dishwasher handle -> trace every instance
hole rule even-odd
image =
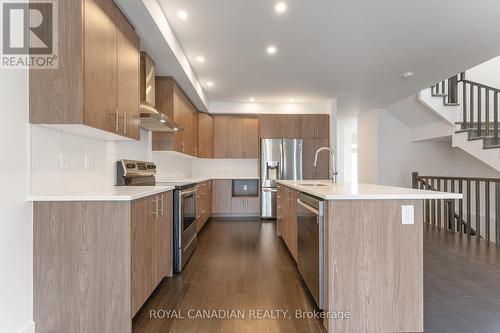
[[[318,216],[322,216],[322,215],[319,210],[307,204],[300,199],[297,199],[297,203],[306,209]]]

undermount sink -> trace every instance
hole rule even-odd
[[[304,184],[300,184],[303,186],[329,186],[329,184],[312,183],[311,183],[308,183]]]

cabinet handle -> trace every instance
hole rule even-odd
[[[161,212],[161,216],[165,215],[164,214],[164,198],[163,194],[158,197],[161,199],[161,203],[160,205],[161,209],[159,209],[159,212]]]
[[[157,219],[158,217],[158,207],[159,203],[158,200],[158,196],[156,196],[154,200],[156,206],[154,211],[152,213]]]
[[[119,110],[120,109],[116,108],[115,113],[115,131],[118,132],[119,132]]]
[[[127,133],[127,112],[124,112],[124,135],[128,134]]]

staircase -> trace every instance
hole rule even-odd
[[[438,83],[419,93],[418,99],[429,109],[434,112],[447,122],[453,125],[455,129],[452,134],[452,146],[458,147],[499,171],[500,171],[500,140],[499,135],[500,129],[499,116],[500,118],[499,107],[500,89],[488,86],[465,79],[465,72]]]

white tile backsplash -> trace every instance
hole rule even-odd
[[[157,179],[161,181],[175,181],[180,179],[199,178],[239,178],[244,177],[253,178],[258,176],[258,159],[198,159],[174,152],[151,152],[151,136],[148,131],[141,130],[141,141],[105,141],[78,135],[52,128],[45,127],[40,125],[31,125],[31,194],[41,194],[53,192],[67,192],[91,190],[105,187],[114,186],[116,179],[116,160],[124,159],[153,160],[157,165]]]

